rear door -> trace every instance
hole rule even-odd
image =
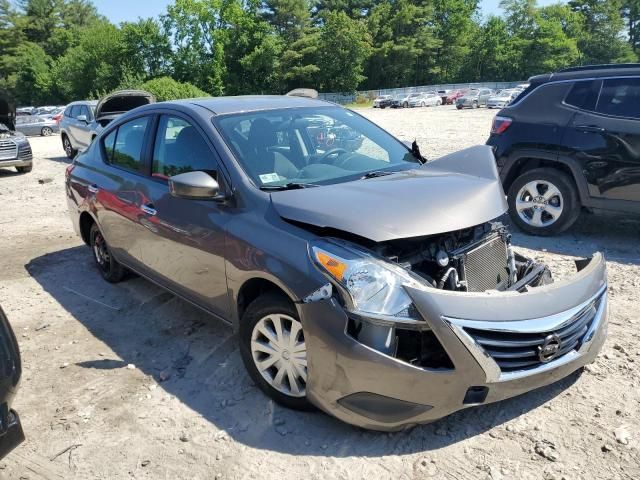
[[[612,200],[640,201],[640,78],[618,78],[592,82],[590,86],[590,95],[584,103],[584,108],[575,114],[567,131],[565,143],[575,151],[574,155],[581,163],[589,184],[590,194],[595,197]],[[571,101],[571,92],[567,101]]]
[[[95,183],[87,187],[95,194],[96,212],[98,222],[107,241],[116,257],[122,262],[142,273],[147,273],[143,259],[146,231],[155,228],[148,220],[142,206],[150,204],[143,167],[153,116],[146,115],[128,121],[108,133],[96,147],[100,148],[105,164],[104,168],[100,168],[102,175],[95,177]]]
[[[168,184],[169,177],[192,171],[204,171],[217,179],[223,190],[229,183],[222,171],[218,156],[205,134],[191,118],[178,113],[166,113],[159,117],[147,184],[148,198],[142,220],[149,225],[145,233],[143,258],[152,278],[175,292],[224,317],[228,317],[229,311],[225,265],[225,240],[224,225],[230,218],[226,205],[212,201],[177,198],[170,194]]]
[[[86,120],[81,120],[77,118],[74,127],[76,130],[75,136],[77,141],[78,150],[84,150],[91,144],[91,132],[90,125],[93,119],[93,115],[91,109],[86,105],[79,105],[79,112],[78,116],[83,116]]]

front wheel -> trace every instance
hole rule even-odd
[[[20,173],[28,173],[32,171],[33,167],[33,165],[27,165],[29,166],[16,167],[17,172]]]
[[[554,168],[540,168],[528,171],[517,177],[510,187],[508,193],[509,214],[512,219],[521,230],[534,235],[548,236],[558,234],[569,228],[578,218],[581,208],[575,185],[571,178],[565,173]]]
[[[457,104],[456,107],[459,111],[460,110],[464,107],[460,104]]]
[[[408,108],[409,106],[408,102],[404,102],[403,107],[404,108]]]
[[[436,103],[436,106],[441,106],[442,104],[442,103],[439,99]]]
[[[479,108],[479,105],[477,101],[474,101],[472,107],[472,108],[476,109]]]
[[[254,383],[268,396],[277,402],[287,407],[299,410],[309,410],[314,409],[306,397],[307,373],[307,352],[303,328],[293,304],[281,295],[266,294],[259,297],[250,304],[242,317],[239,332],[240,352],[245,366]]]
[[[126,271],[124,267],[114,258],[107,243],[102,234],[98,226],[94,223],[91,228],[90,233],[90,245],[96,265],[104,279],[111,283],[115,283],[119,282],[124,278]]]

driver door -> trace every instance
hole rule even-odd
[[[143,205],[144,218],[140,221],[146,228],[143,261],[153,279],[173,291],[223,317],[228,317],[229,311],[225,265],[225,224],[230,218],[225,205],[214,201],[178,198],[169,194],[168,177],[192,171],[205,171],[218,181],[223,191],[229,183],[222,173],[218,156],[203,132],[189,119],[176,114],[163,114],[159,116],[149,174],[146,179],[147,204]]]

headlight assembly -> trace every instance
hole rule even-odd
[[[315,264],[337,284],[346,295],[347,309],[359,315],[385,320],[413,322],[419,320],[418,314],[404,286],[423,289],[425,285],[411,273],[399,266],[376,257],[358,248],[326,241],[321,241],[310,245],[310,254]]]

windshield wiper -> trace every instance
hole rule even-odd
[[[301,189],[313,187],[317,187],[318,185],[308,183],[292,182],[288,182],[290,183],[279,185],[264,185],[260,187],[261,190],[266,191],[277,191],[288,190]]]
[[[383,171],[372,171],[365,174],[360,178],[363,179],[368,179],[385,176],[390,175],[397,172]]]

